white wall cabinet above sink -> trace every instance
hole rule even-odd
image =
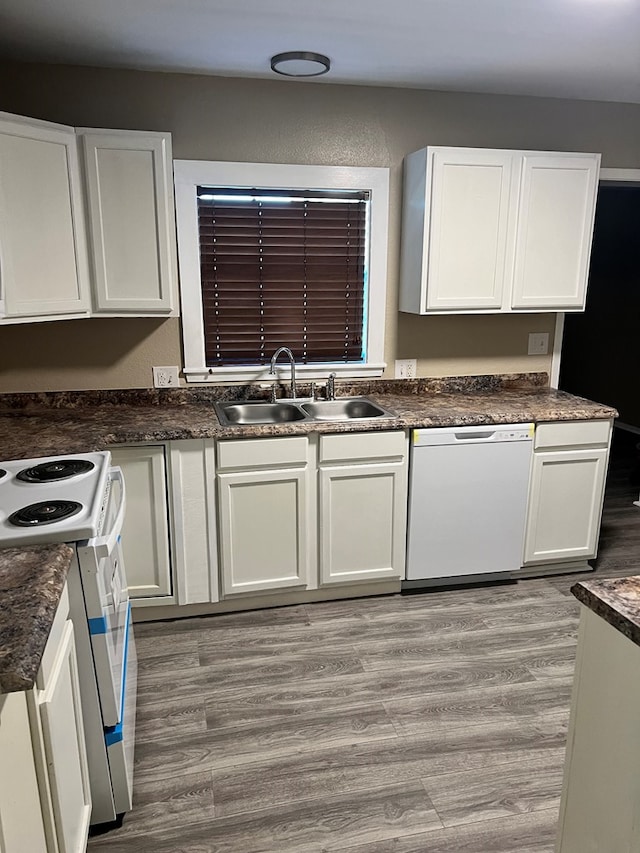
[[[178,294],[172,170],[171,139],[169,134],[113,130],[80,129],[0,112],[0,323],[31,322],[94,316],[177,316]],[[78,147],[81,138],[83,158],[79,158]]]
[[[401,262],[400,310],[411,313],[485,313],[531,311],[584,311],[598,178],[600,154],[429,147],[410,154],[405,160]]]

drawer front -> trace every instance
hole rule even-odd
[[[294,437],[231,440],[218,442],[218,469],[243,469],[268,468],[286,465],[299,465],[307,463],[308,441],[306,436]]]
[[[324,435],[320,437],[320,453],[319,458],[321,463],[344,461],[354,461],[385,458],[401,458],[406,455],[407,445],[407,439],[404,432],[400,431],[387,432],[355,433],[346,434]]]
[[[612,423],[608,420],[590,421],[557,422],[540,424],[536,427],[534,449],[582,445],[608,445]]]

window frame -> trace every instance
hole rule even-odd
[[[174,160],[174,172],[184,359],[183,372],[187,382],[270,382],[269,365],[213,367],[206,366],[200,275],[199,237],[197,207],[197,186],[204,185],[302,190],[318,189],[367,190],[370,194],[369,222],[368,297],[366,339],[366,362],[352,363],[296,364],[296,376],[303,380],[327,377],[327,372],[334,372],[341,378],[380,378],[386,366],[384,359],[384,341],[386,304],[389,202],[389,169],[383,167],[322,166],[187,160]],[[278,377],[288,379],[291,371],[286,364],[278,363]]]

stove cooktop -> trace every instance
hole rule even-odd
[[[35,544],[82,541],[98,535],[111,460],[109,451],[0,462],[0,547]]]

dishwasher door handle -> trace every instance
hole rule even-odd
[[[456,441],[486,441],[492,439],[496,434],[496,430],[491,431],[465,432],[454,433]]]

